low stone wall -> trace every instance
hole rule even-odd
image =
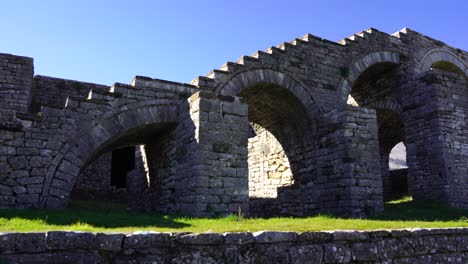
[[[228,233],[223,234],[213,233],[192,234],[188,233],[169,233],[139,232],[131,234],[99,234],[73,232],[17,233],[0,234],[0,263],[376,263],[468,263],[468,228],[461,229],[430,229],[357,232],[353,231],[311,232],[298,233],[286,232]]]

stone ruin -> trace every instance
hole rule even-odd
[[[415,200],[439,202],[453,207],[468,208],[468,53],[406,28],[391,35],[371,28],[335,43],[310,34],[226,64],[204,77],[199,77],[188,84],[137,76],[128,84],[117,83],[108,86],[43,76],[33,76],[33,58],[0,53],[0,208],[65,208],[71,198],[127,202],[129,209],[165,213],[180,213],[195,216],[218,216],[240,212],[252,216],[270,216],[279,215],[302,216],[324,213],[354,217],[366,217],[383,211],[384,199],[391,197],[396,179],[407,181],[408,191]],[[402,177],[393,177],[388,168],[389,152],[399,141],[406,145],[408,169]]]

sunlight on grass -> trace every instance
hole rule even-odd
[[[399,204],[403,203],[412,202],[413,200],[411,196],[405,196],[399,199],[393,200],[386,203],[388,204]]]
[[[265,219],[261,218],[240,218],[236,215],[217,218],[194,218],[185,216],[150,214],[138,214],[126,212],[124,206],[106,203],[74,202],[69,208],[63,211],[31,209],[27,210],[0,210],[0,231],[7,232],[23,232],[57,230],[68,230],[96,232],[123,232],[128,233],[140,230],[152,230],[162,232],[233,232],[269,230],[276,231],[293,231],[297,232],[327,230],[363,230],[386,229],[468,227],[468,210],[456,209],[430,203],[424,204],[414,202],[409,196],[386,203],[385,213],[366,219],[347,219],[335,217],[331,215],[319,215],[312,217],[295,218],[291,217],[281,217]]]

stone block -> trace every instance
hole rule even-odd
[[[305,245],[303,246],[298,246],[289,248],[289,252],[291,263],[291,264],[314,263],[324,263],[322,262],[323,256],[323,250],[321,246],[319,245]]]
[[[5,196],[10,196],[14,193],[13,192],[12,188],[8,186],[0,185],[0,195]]]
[[[93,264],[104,263],[104,258],[96,253],[92,252],[47,252],[49,253],[30,254],[8,255],[4,256],[0,256],[0,262],[11,263],[29,263],[33,264],[48,263],[65,263],[88,264]]]
[[[250,244],[255,242],[255,239],[252,233],[248,233],[247,232],[243,233],[224,233],[224,239],[226,244],[237,244],[241,245],[246,244]]]
[[[27,192],[26,188],[22,186],[14,186],[13,188],[13,192],[17,194],[22,194]]]
[[[129,249],[139,249],[146,248],[169,243],[171,235],[167,233],[161,233],[149,231],[141,231],[139,232],[135,232],[124,237],[123,248],[124,250]]]
[[[257,243],[269,243],[288,242],[292,242],[297,241],[297,237],[298,237],[297,233],[291,232],[266,231],[261,231],[253,233],[254,238]]]
[[[8,159],[8,161],[10,165],[13,170],[17,170],[24,169],[28,167],[28,160],[23,156],[16,156]]]
[[[308,242],[319,243],[329,242],[333,240],[333,233],[331,232],[304,232],[299,234],[298,239],[300,241]]]
[[[325,262],[338,263],[345,263],[350,262],[351,258],[351,252],[350,247],[342,243],[336,243],[334,244],[325,244],[324,247],[324,258]]]
[[[376,245],[372,243],[355,243],[351,248],[351,259],[354,261],[370,261],[368,262],[380,260],[379,259],[378,252]]]
[[[9,234],[0,234],[0,250],[1,254],[10,254],[15,253],[13,254],[24,253],[37,253],[46,251],[45,240],[45,233],[11,233]]]
[[[216,233],[201,233],[197,234],[189,234],[180,236],[176,238],[176,242],[180,244],[189,245],[218,245],[224,243],[224,238],[222,234]]]
[[[92,233],[80,232],[56,231],[49,231],[46,235],[46,244],[48,249],[51,250],[76,249],[90,249],[93,245],[94,236]]]
[[[224,102],[222,104],[222,109],[223,113],[225,113],[240,116],[247,116],[248,114],[248,109],[247,104],[232,103]]]
[[[98,250],[113,251],[117,252],[122,250],[122,248],[124,236],[123,234],[115,234],[101,233],[97,233],[94,238],[93,247],[97,248]]]

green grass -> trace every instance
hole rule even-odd
[[[212,219],[202,218],[193,218],[181,216],[168,216],[153,214],[133,214],[126,212],[124,207],[108,203],[99,204],[86,202],[75,202],[65,211],[31,209],[25,210],[0,210],[0,232],[21,232],[59,230],[68,230],[98,232],[131,232],[139,230],[151,230],[163,232],[203,232],[207,231],[224,232],[271,230],[294,231],[300,232],[305,231],[332,230],[361,230],[384,229],[468,227],[468,210],[456,209],[434,204],[426,204],[417,203],[408,198],[387,202],[384,214],[367,219],[346,219],[323,215],[312,217],[297,218],[287,217],[265,219],[257,218],[247,218],[240,220],[235,216]]]

